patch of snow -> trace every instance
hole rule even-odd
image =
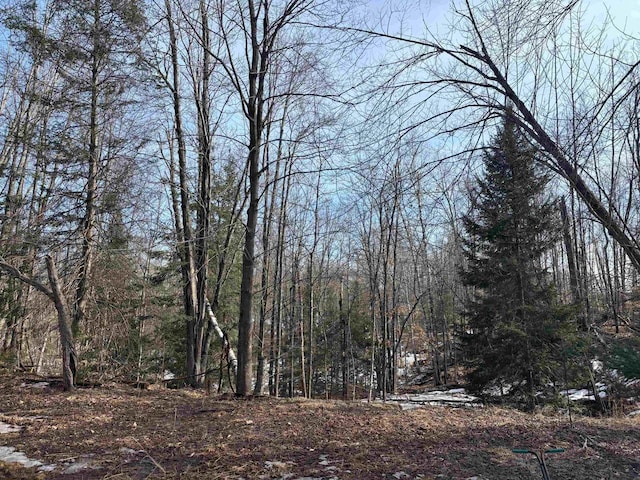
[[[43,466],[43,463],[37,460],[29,459],[24,453],[16,451],[15,447],[0,446],[0,461],[8,463],[17,463],[27,468],[38,467]]]
[[[617,369],[612,369],[607,372],[614,378],[616,379],[620,379],[623,377]]]
[[[73,474],[78,473],[84,470],[89,470],[87,469],[96,470],[101,468],[90,458],[85,457],[81,457],[75,462],[68,464],[66,464],[66,468],[61,472],[64,474]]]
[[[603,362],[599,360],[594,359],[592,360],[591,361],[591,367],[593,371],[594,372],[598,373],[602,371],[604,366]]]
[[[466,389],[462,388],[457,388],[459,389],[451,389],[447,391],[447,393],[452,394],[467,394]]]
[[[23,427],[15,425],[8,424],[3,422],[0,422],[0,434],[16,433],[17,432],[21,431]]]
[[[169,370],[164,370],[163,375],[163,380],[174,380],[176,377],[176,375],[172,372]]]
[[[561,393],[565,396],[568,396],[569,400],[574,401],[595,400],[595,398],[588,389],[569,389],[571,390],[566,390]]]
[[[319,456],[319,465],[323,466],[325,471],[329,473],[336,473],[340,471],[340,468],[330,464],[335,462],[329,460],[327,454],[323,454]],[[322,478],[326,480],[330,480],[332,478],[338,480],[338,477],[331,477],[328,479],[325,477]],[[298,480],[303,480],[301,479],[295,479]]]
[[[44,382],[39,382],[30,384],[23,382],[20,386],[20,387],[25,388],[39,389],[43,389],[49,387],[51,383],[47,382],[42,381]]]
[[[501,397],[504,395],[508,395],[513,388],[513,384],[503,384],[502,386],[496,385],[489,387],[482,392],[493,397]]]
[[[478,397],[473,396],[465,393],[455,393],[444,391],[433,391],[421,394],[403,395],[392,395],[386,398],[392,401],[401,401],[406,400],[419,403],[426,402],[459,403],[471,403],[479,401]]]
[[[628,416],[640,416],[640,410],[636,410],[636,411],[631,412],[626,415]]]
[[[392,475],[393,478],[397,479],[410,478],[410,475],[403,471],[400,471],[393,474]]]
[[[447,391],[434,391],[417,394],[391,395],[387,396],[387,401],[398,402],[401,410],[411,410],[425,405],[436,406],[450,406],[475,407],[480,406],[480,398],[467,394],[465,390],[460,388]]]
[[[135,455],[140,454],[145,452],[142,450],[136,450],[125,447],[123,447],[119,449],[119,452],[126,455]]]
[[[569,400],[574,401],[595,401],[595,397],[591,389],[571,389],[567,390],[563,390],[561,393],[564,397],[568,396]],[[606,386],[602,384],[597,384],[598,390],[598,398],[606,398],[607,395],[606,390]]]
[[[264,466],[271,470],[271,469],[278,468],[284,468],[288,466],[288,464],[284,462],[280,462],[276,460],[272,462],[266,461],[268,462],[264,462]]]

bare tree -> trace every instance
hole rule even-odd
[[[18,280],[33,287],[37,290],[46,295],[54,304],[57,312],[62,358],[62,374],[64,389],[68,391],[73,389],[75,385],[75,380],[77,360],[74,344],[69,311],[66,300],[63,294],[54,260],[51,256],[46,256],[46,264],[49,284],[49,288],[39,281],[23,274],[15,267],[0,258],[0,268]]]
[[[105,238],[111,225],[122,224],[125,199],[114,199],[129,186],[134,170],[129,162],[143,142],[127,128],[135,129],[136,122],[131,113],[132,101],[124,99],[138,83],[133,80],[130,61],[144,21],[135,1],[124,6],[106,2],[64,5],[52,0],[48,2],[16,2],[15,8],[2,10],[2,20],[12,33],[10,46],[14,47],[24,71],[22,79],[15,82],[12,103],[17,107],[3,143],[2,156],[11,160],[2,200],[7,216],[1,227],[3,256],[27,278],[35,278],[37,260],[53,250],[66,253],[57,257],[61,277],[73,276],[74,280],[64,282],[73,286],[76,293],[72,308],[64,312],[73,329],[81,325],[86,317],[90,281],[100,239],[100,226],[104,226]],[[20,323],[29,318],[27,304],[33,285],[23,281],[16,304],[22,304]],[[37,366],[41,366],[48,336],[44,333]],[[59,284],[57,269],[49,268]],[[57,293],[52,282],[50,292]],[[88,337],[85,346],[93,340]]]
[[[450,41],[435,39],[426,32],[426,40],[370,31],[373,35],[387,39],[390,44],[405,47],[401,52],[406,59],[399,71],[395,61],[384,91],[413,112],[412,118],[402,117],[402,130],[405,134],[426,127],[428,140],[457,135],[459,145],[469,138],[471,150],[475,148],[485,126],[494,124],[497,117],[508,114],[544,153],[547,166],[566,181],[595,218],[622,249],[635,270],[640,270],[640,246],[622,206],[612,197],[607,185],[588,164],[597,156],[611,119],[620,114],[628,98],[637,91],[636,73],[640,63],[624,56],[625,43],[610,48],[605,45],[602,34],[582,35],[580,28],[580,0],[552,1],[497,0],[478,4],[464,0],[455,11],[455,33]],[[564,100],[563,95],[573,96],[576,105],[571,115],[573,125],[564,125],[555,114],[562,111],[554,106]],[[413,121],[416,111],[424,111],[426,116],[418,122]],[[576,58],[575,44],[580,45],[582,59]],[[427,111],[418,107],[415,100],[424,101]],[[633,37],[622,35],[626,44],[633,43]],[[431,75],[427,78],[416,70],[426,71]],[[468,138],[465,132],[476,132]]]
[[[247,205],[245,225],[245,240],[242,261],[242,279],[240,291],[240,308],[238,334],[238,362],[237,395],[248,395],[252,392],[253,338],[254,323],[253,316],[254,276],[256,268],[256,245],[263,172],[261,158],[264,141],[265,128],[270,118],[270,93],[269,82],[280,82],[279,77],[269,77],[274,65],[292,49],[296,49],[295,35],[287,36],[287,31],[296,29],[296,22],[309,13],[325,6],[310,0],[293,0],[274,2],[261,0],[248,2],[246,6],[238,5],[231,8],[225,3],[217,3],[215,7],[216,17],[213,29],[223,46],[219,51],[210,51],[211,56],[225,73],[235,92],[235,96],[245,118],[247,187]]]

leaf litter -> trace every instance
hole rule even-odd
[[[0,418],[4,424],[22,428],[0,435],[0,444],[34,462],[55,467],[52,471],[41,472],[36,464],[27,469],[16,463],[0,462],[0,477],[7,480],[150,479],[319,480],[420,479],[538,479],[540,475],[534,459],[512,454],[510,449],[561,447],[567,451],[548,460],[551,478],[573,479],[594,478],[640,479],[640,416],[608,418],[581,417],[572,421],[559,414],[526,413],[506,408],[456,408],[449,406],[428,406],[404,411],[396,404],[364,403],[357,401],[258,398],[238,399],[231,396],[207,396],[204,392],[189,390],[139,390],[116,384],[66,393],[56,388],[24,389],[17,378],[1,377]]]

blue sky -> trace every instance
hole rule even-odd
[[[603,18],[608,10],[617,24],[621,27],[626,25],[630,30],[640,31],[640,16],[640,0],[611,0],[607,1],[599,0],[582,0],[589,12],[597,18]]]
[[[596,24],[602,22],[608,13],[613,17],[616,26],[632,34],[640,34],[640,0],[582,0],[581,5],[585,12],[586,20],[593,20]],[[413,6],[408,15],[404,16],[406,23],[415,25],[424,21],[430,28],[440,30],[441,34],[443,28],[447,28],[447,19],[450,15],[452,0],[416,0],[412,2]],[[395,9],[397,4],[399,11],[403,2],[372,0],[372,5],[385,3]],[[464,0],[453,0],[454,4],[461,4]],[[482,2],[482,0],[472,0],[472,3]],[[415,11],[416,7],[420,11]]]

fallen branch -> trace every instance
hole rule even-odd
[[[237,375],[238,361],[235,353],[231,347],[229,343],[228,338],[222,330],[219,325],[210,305],[209,301],[207,300],[205,305],[209,316],[209,323],[220,339],[223,344],[223,351],[227,354],[229,359],[229,363],[234,375]]]

